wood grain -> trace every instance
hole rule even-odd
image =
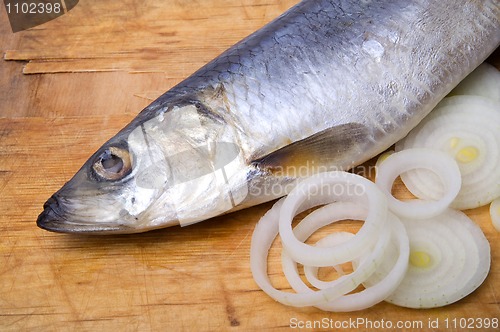
[[[125,125],[153,99],[245,35],[258,28],[297,1],[238,1],[208,0],[204,1],[125,1],[121,2],[83,1],[69,14],[29,31],[12,34],[3,10],[0,15],[0,41],[7,58],[22,61],[0,61],[0,331],[36,330],[64,331],[119,330],[123,331],[150,330],[228,330],[287,329],[293,319],[308,321],[327,319],[338,321],[365,319],[373,322],[406,320],[423,322],[425,328],[429,320],[440,319],[442,331],[444,318],[500,318],[500,236],[491,225],[486,207],[466,211],[483,229],[492,246],[492,267],[488,278],[478,290],[458,303],[435,310],[413,310],[382,303],[370,309],[354,313],[327,313],[311,308],[289,308],[273,301],[255,286],[249,268],[249,250],[251,234],[256,223],[272,204],[266,204],[183,228],[178,227],[129,236],[96,237],[50,233],[37,228],[35,221],[44,201],[77,171],[83,162],[105,141]],[[273,248],[269,259],[272,282],[287,290],[280,268],[278,248]],[[396,189],[399,195],[404,193],[400,183]],[[23,66],[25,73],[49,73],[23,76]],[[367,330],[361,326],[344,330]]]
[[[16,48],[6,52],[5,58],[9,60],[30,60],[24,69],[24,73],[47,73],[85,71],[109,71],[126,70],[132,72],[163,72],[169,77],[184,78],[233,44],[254,31],[292,6],[298,0],[275,1],[257,0],[233,1],[229,0],[207,1],[175,1],[161,2],[150,0],[140,1],[128,0],[116,2],[90,1],[86,4],[80,4],[64,16],[40,27],[24,32]]]

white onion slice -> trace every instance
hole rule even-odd
[[[472,292],[481,285],[488,273],[490,266],[490,249],[489,244],[480,228],[462,212],[448,209],[442,215],[426,220],[403,220],[410,240],[410,265],[405,277],[399,287],[385,300],[396,305],[413,308],[429,308],[443,306],[458,301]],[[377,282],[375,275],[368,279],[367,283],[368,287],[371,282]]]
[[[457,163],[450,157],[439,150],[419,148],[421,149],[410,149],[397,152],[387,157],[385,161],[381,162],[377,170],[376,183],[388,198],[388,204],[391,211],[402,217],[418,219],[422,219],[435,216],[443,212],[455,198],[460,190],[461,182],[460,172]],[[391,193],[391,189],[394,181],[400,174],[418,168],[424,168],[433,172],[440,178],[446,189],[445,194],[440,198],[436,200],[413,200],[401,201],[395,198]]]
[[[500,102],[500,71],[493,66],[487,63],[483,63],[464,79],[450,94],[453,95],[477,95],[487,97]]]
[[[298,307],[309,306],[313,306],[333,298],[338,298],[338,289],[332,288],[304,293],[296,293],[281,291],[274,287],[268,277],[267,272],[267,258],[269,250],[274,240],[278,234],[280,210],[285,199],[285,197],[276,203],[260,220],[257,224],[252,236],[250,254],[250,264],[253,277],[258,286],[272,298],[283,304]]]
[[[391,251],[391,254],[396,254],[397,258],[392,267],[382,280],[360,292],[352,294],[345,295],[337,300],[317,307],[323,310],[342,312],[361,310],[368,308],[384,300],[397,289],[404,278],[408,267],[409,247],[409,240],[405,229],[401,222],[393,215],[390,214],[390,220],[392,217],[392,222],[389,222],[394,243],[397,246],[396,251]],[[384,254],[389,254],[387,248]]]
[[[371,275],[381,263],[383,260],[383,254],[389,242],[390,236],[390,232],[382,232],[374,248],[370,248],[369,254],[366,260],[362,262],[357,270],[350,274],[342,276],[335,280],[321,283],[320,289],[329,289],[328,300],[331,301],[353,290]],[[363,208],[351,202],[335,202],[319,209],[310,214],[300,222],[294,230],[295,235],[299,241],[304,241],[313,233],[318,229],[328,224],[349,218],[356,219],[362,219],[367,213]],[[306,292],[310,289],[302,282],[298,273],[296,263],[284,249],[282,252],[282,259],[283,271],[292,288],[298,292]],[[319,248],[325,252],[335,250],[343,244],[341,243],[335,246]]]
[[[387,201],[375,184],[360,176],[350,173],[335,171],[334,172],[322,173],[312,176],[301,182],[293,189],[284,202],[280,209],[279,232],[284,248],[293,259],[301,264],[322,267],[339,265],[353,260],[374,245],[387,219]],[[292,230],[291,225],[293,218],[304,203],[310,205],[310,201],[315,201],[320,197],[328,197],[330,201],[349,201],[367,205],[367,215],[364,223],[353,239],[337,246],[333,249],[327,248],[320,248],[306,244],[297,239]],[[312,212],[319,217],[325,210],[320,209]]]
[[[390,156],[396,152],[393,150],[388,150],[379,155],[376,161],[375,165],[375,169],[379,169],[378,168],[382,162],[383,162]],[[376,177],[376,174],[375,175]]]
[[[331,233],[317,241],[315,245],[319,247],[331,247],[345,242],[353,237],[355,235],[352,233],[339,231],[334,233]],[[321,289],[328,287],[328,282],[323,281],[318,278],[318,267],[308,266],[304,266],[304,274],[306,278],[312,286]],[[345,275],[342,265],[333,266],[339,276]],[[297,236],[297,233],[294,228],[294,232]]]
[[[462,175],[462,188],[450,207],[461,209],[473,208],[487,204],[496,197],[500,196],[500,103],[484,97],[478,96],[461,95],[445,98],[438,105],[406,138],[396,144],[396,151],[415,147],[439,149],[455,158],[457,162]],[[415,195],[422,198],[430,199],[438,197],[444,192],[434,174],[425,170],[413,170],[400,175],[403,181],[409,190]]]
[[[493,200],[490,206],[490,214],[492,221],[492,223],[495,229],[500,232],[500,198],[495,198],[497,199]]]
[[[350,278],[354,281],[353,275],[364,265],[370,262],[375,262],[378,267],[384,260],[385,255],[390,254],[396,254],[397,258],[393,263],[389,271],[382,280],[360,292],[341,296],[335,299],[330,299],[316,305],[319,309],[327,311],[344,312],[366,309],[382,301],[390,295],[398,286],[403,279],[408,266],[409,246],[409,241],[404,227],[397,217],[391,214],[389,214],[388,231],[382,234],[390,234],[394,243],[389,253],[386,241],[388,239],[381,238],[377,245],[358,266],[356,270],[351,274],[330,282],[323,282],[317,283],[319,281],[315,272],[311,270],[312,275],[308,276],[309,281],[315,280],[320,289],[326,289],[338,287],[340,283]],[[284,251],[282,256],[283,264],[283,270],[290,284],[294,290],[300,293],[314,292],[301,280],[296,264]],[[320,240],[326,244],[338,243],[339,237],[328,236]],[[300,238],[307,237],[308,233],[301,233]],[[359,284],[355,283],[351,290],[355,288]]]

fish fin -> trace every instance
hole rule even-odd
[[[369,140],[369,132],[365,125],[357,123],[348,123],[332,127],[317,133],[308,137],[285,146],[253,162],[255,166],[270,173],[275,176],[283,176],[295,178],[309,176],[316,173],[335,170],[347,170],[364,161],[360,159],[363,151],[363,147]]]

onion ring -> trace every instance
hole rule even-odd
[[[490,205],[490,215],[492,222],[492,224],[497,231],[500,232],[500,197],[492,201]]]
[[[390,238],[390,232],[382,232],[375,245],[374,248],[369,248],[369,257],[361,263],[358,269],[349,275],[345,275],[333,281],[325,282],[320,289],[328,289],[328,301],[331,301],[353,290],[371,275],[381,263],[383,259],[383,254],[386,248]],[[295,235],[299,241],[304,241],[313,233],[318,229],[328,224],[349,218],[360,219],[364,217],[368,212],[360,210],[356,204],[349,202],[335,202],[323,207],[317,211],[322,213],[312,213],[302,220],[294,230]],[[306,292],[309,288],[303,283],[298,273],[296,263],[284,249],[282,252],[282,261],[283,271],[292,288],[298,292]],[[325,251],[328,250],[336,250],[341,244],[332,247],[320,248]]]
[[[456,162],[449,156],[438,150],[422,148],[403,150],[389,156],[385,161],[381,162],[377,170],[376,183],[388,198],[389,209],[399,216],[414,219],[423,219],[433,217],[443,212],[451,203],[455,198],[460,190],[461,182],[460,171]],[[401,201],[395,198],[391,193],[392,184],[399,174],[418,168],[424,168],[432,171],[439,176],[447,190],[441,199],[437,200],[425,200],[419,199],[415,200]]]
[[[301,264],[321,267],[339,265],[353,260],[374,245],[387,219],[387,200],[374,183],[358,175],[338,171],[316,174],[300,182],[285,199],[280,209],[279,218],[279,232],[284,248],[293,259]],[[325,197],[324,192],[334,190],[333,194],[328,197],[332,201],[346,201],[357,202],[367,205],[367,214],[363,226],[351,240],[337,246],[332,251],[328,248],[320,248],[306,244],[297,239],[292,230],[292,220],[301,206],[308,203],[307,199],[314,201],[318,195]],[[320,209],[312,213],[318,216],[325,211]],[[341,188],[340,192],[335,192],[336,188]],[[313,189],[317,190],[316,194],[311,193]]]
[[[408,266],[409,246],[409,241],[403,225],[395,215],[390,214],[389,231],[383,233],[375,247],[361,263],[353,273],[343,276],[336,280],[328,282],[318,280],[314,273],[308,277],[310,283],[323,290],[330,289],[329,296],[333,295],[333,289],[337,290],[335,296],[313,306],[326,311],[345,312],[365,309],[382,301],[390,295],[398,286],[403,279]],[[359,285],[359,279],[368,278],[382,262],[387,251],[387,242],[390,236],[396,240],[398,256],[397,260],[385,278],[369,288],[357,293],[345,295]],[[299,293],[315,292],[302,281],[298,272],[296,263],[283,250],[282,257],[283,271],[293,289]],[[294,230],[298,238],[304,240],[316,230],[324,225],[324,220],[310,218],[307,222],[305,218],[299,225],[307,224],[308,228],[297,234],[298,225]],[[331,204],[336,205],[337,211],[355,211],[356,206],[351,203],[340,202]],[[328,236],[319,241],[331,242],[332,237]],[[335,242],[344,242],[345,238],[340,241],[338,237]],[[360,276],[356,275],[363,270]],[[334,214],[333,219],[338,219]],[[304,269],[309,268],[305,265]]]

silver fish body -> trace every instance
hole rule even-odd
[[[500,3],[495,0],[428,0],[402,1],[308,0],[300,3],[266,26],[237,44],[160,97],[145,109],[127,126],[95,153],[68,183],[48,200],[36,223],[44,229],[63,232],[132,233],[179,224],[184,225],[280,197],[289,191],[297,179],[321,171],[348,168],[361,163],[378,154],[403,137],[424,118],[453,87],[484,60],[500,43]]]

